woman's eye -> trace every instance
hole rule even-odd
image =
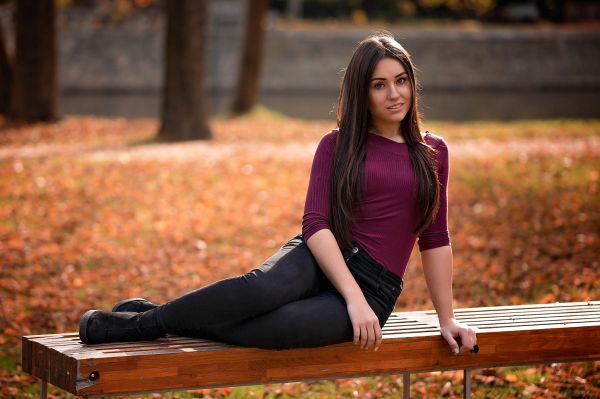
[[[377,83],[373,86],[375,89],[379,89],[383,88],[384,84],[383,86],[383,83]]]
[[[397,84],[400,85],[404,84],[406,81],[406,79],[405,78],[401,78],[397,80]]]

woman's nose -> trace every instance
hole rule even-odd
[[[388,97],[391,98],[396,98],[400,96],[400,94],[399,90],[395,85],[391,85],[388,93]]]

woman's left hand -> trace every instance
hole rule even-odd
[[[458,322],[456,319],[452,318],[439,327],[442,335],[446,340],[450,346],[453,353],[456,355],[463,352],[472,351],[477,342],[475,330],[463,323]],[[461,344],[460,348],[455,338],[460,337]]]

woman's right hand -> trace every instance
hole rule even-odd
[[[379,348],[382,341],[382,333],[378,318],[365,299],[362,299],[347,303],[347,308],[350,319],[352,323],[354,335],[353,339],[354,345],[360,343],[362,349],[370,349],[372,346],[376,352]]]
[[[377,315],[373,311],[364,296],[363,292],[348,268],[333,233],[328,229],[321,229],[312,235],[307,241],[308,246],[326,276],[346,301],[348,314],[353,328],[353,340],[356,345],[360,342],[362,349],[369,349],[373,347],[377,351],[382,341],[382,334]]]

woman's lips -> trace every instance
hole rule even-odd
[[[386,108],[389,110],[392,111],[400,111],[404,104],[403,103],[399,103],[397,104],[392,105]]]

